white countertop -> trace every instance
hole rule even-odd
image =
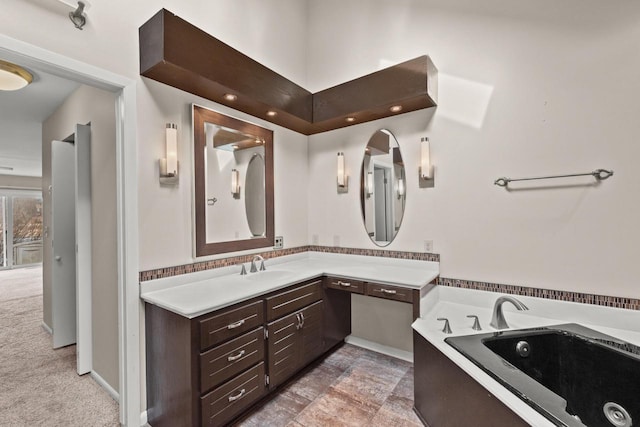
[[[439,264],[435,262],[366,256],[311,252],[307,252],[265,260],[266,271],[240,276],[240,266],[227,267],[142,282],[141,287],[141,297],[144,301],[161,307],[188,318],[193,318],[211,311],[227,307],[239,302],[310,279],[324,275],[329,275],[407,287],[420,290],[439,275]],[[248,272],[249,265],[245,264]]]
[[[529,424],[536,427],[553,427],[555,425],[500,384],[472,362],[443,340],[448,337],[484,333],[496,331],[489,325],[495,300],[503,294],[441,286],[436,286],[421,299],[421,317],[414,322],[412,326],[416,331]],[[640,311],[619,309],[600,306],[521,296],[514,296],[529,307],[529,311],[518,311],[509,303],[502,305],[505,317],[511,329],[518,329],[567,323],[577,323],[636,345],[640,345]],[[447,317],[450,321],[452,334],[442,333],[443,322],[435,320],[439,317]],[[473,320],[466,317],[468,315],[478,315],[483,331],[472,330]]]

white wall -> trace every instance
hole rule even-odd
[[[314,91],[423,54],[430,54],[440,73],[439,107],[310,137],[309,156],[310,193],[316,195],[309,199],[309,236],[319,235],[320,244],[332,244],[334,235],[339,235],[342,246],[372,248],[361,222],[357,180],[347,194],[335,194],[335,152],[344,151],[351,178],[357,177],[365,144],[375,130],[387,126],[399,140],[407,171],[407,201],[405,217],[397,239],[387,248],[393,250],[423,250],[423,240],[434,240],[434,251],[441,254],[441,276],[637,298],[640,266],[635,257],[640,231],[637,220],[640,216],[640,181],[635,160],[640,156],[640,122],[636,117],[640,109],[640,57],[638,51],[640,36],[640,4],[633,1],[608,2],[599,0],[569,0],[565,1],[437,0],[328,0],[309,3],[308,89]],[[599,186],[508,192],[492,184],[499,176],[521,177],[591,171],[597,168],[612,168],[616,175]],[[419,189],[417,179],[420,136],[430,135],[432,156],[436,169],[435,188]],[[555,185],[582,181],[555,181]]]

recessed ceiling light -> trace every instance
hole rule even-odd
[[[355,117],[347,117],[345,120],[348,122],[354,122],[356,120]]]
[[[226,100],[229,101],[233,101],[237,100],[237,96],[233,94],[226,94],[222,97]]]
[[[272,117],[276,116],[277,114],[277,112],[272,110],[267,111],[267,116]]]
[[[400,105],[395,105],[390,107],[390,111],[394,113],[400,112],[402,110],[402,106]]]
[[[33,78],[32,74],[21,67],[12,63],[0,60],[0,90],[5,91],[12,91],[20,89],[26,86],[32,82]]]

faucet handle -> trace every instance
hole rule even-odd
[[[240,263],[241,268],[240,275],[246,275],[247,273],[244,263]]]
[[[450,327],[449,320],[446,318],[437,318],[438,321],[445,321],[444,326],[442,332],[446,334],[451,334],[452,332],[452,331]]]
[[[266,270],[264,262],[264,260],[261,260],[260,271],[264,271]]]
[[[473,318],[475,319],[473,324],[472,329],[478,331],[482,330],[482,329],[480,325],[479,320],[477,315],[468,315],[465,317],[469,318]]]

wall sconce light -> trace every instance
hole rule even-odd
[[[369,198],[371,197],[374,191],[374,185],[373,172],[368,172],[367,174],[366,187],[366,197]]]
[[[405,195],[405,185],[404,180],[401,176],[398,180],[397,185],[397,198],[400,199]]]
[[[240,190],[239,171],[236,169],[232,169],[231,174],[231,192],[234,198],[239,198],[240,194]]]
[[[166,158],[160,159],[159,163],[160,165],[160,184],[167,185],[175,185],[179,183],[178,172],[177,147],[177,125],[169,123],[166,126],[165,144],[166,142]]]
[[[434,177],[433,168],[430,158],[430,143],[428,137],[422,137],[420,146],[421,152],[420,156],[419,177],[419,181],[420,187],[433,187],[433,181]]]
[[[345,170],[344,153],[339,151],[337,154],[337,193],[348,193],[348,177]]]

